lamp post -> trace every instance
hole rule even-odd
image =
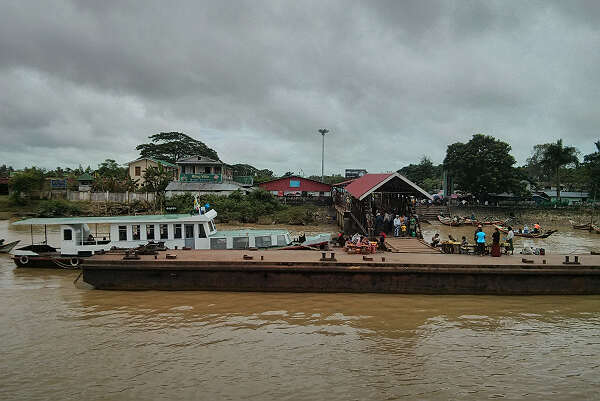
[[[322,167],[321,182],[324,182],[324,140],[325,134],[329,133],[329,130],[327,129],[319,129],[318,132],[321,133],[322,137]]]

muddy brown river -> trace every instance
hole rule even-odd
[[[0,345],[1,356],[0,383],[1,400],[401,400],[476,400],[496,398],[542,400],[597,400],[600,386],[600,296],[497,297],[491,296],[422,296],[414,295],[188,292],[105,292],[74,285],[78,271],[16,269],[7,255],[0,255]],[[574,247],[594,249],[600,239],[585,232],[553,237],[543,244],[554,252]],[[0,238],[29,240],[28,228],[15,229],[0,220]],[[37,229],[34,240],[40,240],[43,230]],[[56,231],[50,231],[50,243],[56,240]]]

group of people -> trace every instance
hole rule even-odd
[[[417,235],[418,225],[418,217],[415,215],[394,214],[390,212],[377,212],[375,219],[375,227],[374,227],[376,235],[383,233],[388,235],[393,234],[394,237],[409,236],[415,237]]]
[[[486,234],[483,230],[481,225],[478,225],[477,229],[474,234],[473,238],[475,242],[476,246],[475,250],[478,255],[482,256],[486,254]],[[492,247],[491,252],[492,256],[500,256],[500,240],[501,234],[498,228],[495,228],[492,234]],[[506,250],[514,254],[514,247],[513,243],[514,239],[514,232],[512,227],[508,227],[508,231],[505,240],[507,245]],[[460,253],[468,253],[470,245],[464,235],[460,245]],[[436,233],[432,238],[431,245],[435,247],[441,245],[441,241],[439,233]],[[448,239],[453,242],[456,242],[450,234]]]
[[[542,233],[541,228],[541,226],[537,223],[536,222],[533,226],[533,229],[531,229],[526,225],[524,225],[523,229],[519,231],[517,228],[517,232],[519,232],[523,234],[530,234],[528,233],[537,234]]]

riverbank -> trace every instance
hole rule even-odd
[[[153,210],[150,203],[138,201],[129,203],[109,202],[101,202],[54,200],[40,200],[36,199],[30,200],[23,204],[15,204],[10,202],[8,196],[0,196],[0,220],[10,220],[25,217],[60,217],[83,216],[114,216],[144,214],[158,214],[162,212]],[[282,205],[275,211],[260,211],[250,214],[239,213],[240,204],[232,205],[225,204],[216,209],[219,215],[216,219],[217,223],[223,223],[235,226],[252,224],[271,225],[313,226],[318,225],[328,225],[334,222],[330,209],[326,207],[309,205],[295,206]],[[253,208],[252,204],[248,203],[240,207]]]
[[[558,227],[570,226],[569,220],[584,223],[592,221],[596,223],[600,223],[600,208],[574,206],[558,208],[522,207],[470,206],[449,206],[451,215],[468,216],[475,215],[477,219],[485,220],[488,218],[496,218],[503,220],[510,217],[514,224],[522,225],[526,224],[530,225],[536,222],[545,226]]]

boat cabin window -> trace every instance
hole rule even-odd
[[[199,227],[198,234],[198,238],[207,238],[204,226],[204,224],[198,224],[198,229]]]
[[[141,232],[140,225],[132,225],[132,239],[135,240],[140,240],[141,237],[140,236]]]
[[[148,240],[153,240],[155,239],[154,230],[154,225],[147,225],[146,228],[146,236]]]
[[[263,248],[270,247],[272,244],[271,236],[257,236],[255,239],[255,246],[258,248]]]
[[[210,248],[213,249],[227,249],[226,238],[211,238],[210,241]]]
[[[283,235],[277,235],[277,246],[283,246],[287,245],[287,241],[286,240],[285,235],[281,234]]]
[[[177,239],[181,239],[182,237],[182,225],[180,224],[175,224],[174,227],[174,238]]]
[[[247,237],[234,237],[233,240],[233,249],[245,249],[249,248],[249,238]]]
[[[70,229],[65,229],[63,232],[63,240],[67,241],[71,241],[72,239],[72,230]]]
[[[126,241],[127,239],[127,227],[125,226],[118,226],[119,234],[119,241]]]
[[[159,229],[160,227],[160,239],[168,239],[168,225],[166,224],[160,224]]]
[[[216,228],[212,219],[211,221],[210,219],[209,224],[210,232],[212,232],[216,231]]]

